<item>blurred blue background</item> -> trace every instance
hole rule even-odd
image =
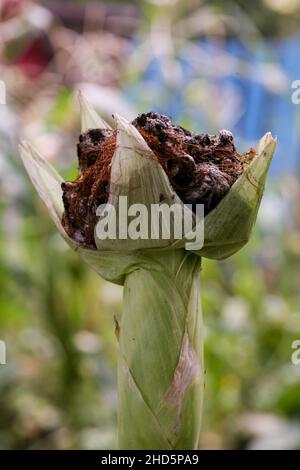
[[[299,106],[292,102],[292,84],[300,75],[300,61],[296,59],[300,44],[300,36],[296,34],[290,38],[282,40],[267,38],[263,41],[260,37],[255,44],[248,44],[237,38],[204,38],[196,41],[193,45],[193,63],[185,57],[186,49],[180,50],[177,59],[177,77],[171,76],[175,83],[170,84],[163,73],[164,67],[168,67],[161,58],[151,58],[143,75],[142,90],[137,97],[133,87],[131,98],[134,103],[143,96],[145,85],[150,88],[150,95],[154,93],[162,96],[162,100],[152,100],[152,107],[159,112],[168,114],[178,121],[188,120],[190,125],[196,129],[209,129],[213,132],[221,126],[231,129],[239,141],[246,146],[257,141],[268,129],[279,138],[277,156],[272,166],[272,170],[275,175],[299,171]],[[221,108],[216,116],[211,116],[206,106],[203,110],[203,104],[215,110],[214,101],[217,101]],[[201,93],[208,88],[210,92],[205,100]],[[165,97],[166,89],[169,90],[169,96]],[[186,91],[190,85],[191,90]]]

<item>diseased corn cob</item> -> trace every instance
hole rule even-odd
[[[73,249],[105,279],[124,286],[124,306],[122,316],[116,320],[119,344],[118,380],[119,402],[119,449],[197,449],[200,430],[203,389],[203,353],[199,282],[201,256],[216,259],[226,258],[236,252],[248,241],[259,207],[269,166],[275,149],[275,141],[269,133],[262,138],[255,154],[251,151],[230,182],[218,166],[213,173],[211,168],[206,169],[212,183],[224,189],[213,203],[209,191],[195,185],[190,193],[181,186],[174,190],[175,164],[181,166],[182,162],[172,158],[162,163],[152,141],[147,143],[145,123],[136,121],[134,126],[116,115],[117,130],[115,134],[81,96],[83,133],[93,128],[95,136],[101,132],[108,140],[114,138],[106,148],[106,157],[111,152],[110,157],[103,161],[105,177],[95,182],[93,187],[100,198],[87,205],[92,186],[88,186],[88,192],[76,200],[75,209],[81,201],[87,230],[72,225],[70,206],[79,186],[73,183],[65,183],[50,165],[27,143],[21,143],[22,159],[32,181],[48,208],[61,234]],[[206,207],[204,243],[200,249],[186,250],[187,234],[181,239],[105,239],[99,238],[95,229],[95,204],[106,203],[108,214],[119,205],[120,197],[126,195],[130,204],[141,203],[148,207],[162,200],[170,205],[175,202],[183,206],[196,188],[198,197],[206,196]],[[81,154],[82,180],[88,162]],[[230,135],[224,133],[218,138],[227,140],[225,145],[232,145]],[[185,164],[192,165],[191,161],[184,154]]]

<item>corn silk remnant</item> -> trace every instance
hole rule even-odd
[[[226,130],[220,131],[217,135],[197,134],[189,131],[179,126],[173,125],[168,117],[152,112],[141,114],[132,121],[133,126],[138,130],[152,151],[151,158],[156,158],[166,173],[173,189],[185,204],[192,204],[193,208],[198,204],[204,204],[205,216],[213,209],[228,192],[234,183],[243,172],[244,165],[251,161],[255,153],[253,149],[242,155],[237,152],[232,134]],[[79,175],[75,181],[62,183],[64,210],[62,223],[68,235],[77,242],[88,247],[95,247],[94,231],[97,220],[96,212],[98,207],[108,201],[111,163],[116,147],[117,131],[110,129],[90,129],[80,135],[77,150],[79,166]]]

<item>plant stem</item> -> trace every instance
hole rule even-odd
[[[124,309],[118,326],[119,340],[118,375],[119,412],[118,425],[118,445],[120,449],[197,449],[200,430],[203,392],[203,350],[199,276],[200,268],[200,258],[183,250],[148,255],[151,269],[138,269],[127,275],[124,287]]]

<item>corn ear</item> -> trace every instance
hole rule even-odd
[[[254,224],[264,188],[267,173],[275,148],[276,142],[269,133],[260,140],[256,156],[222,201],[205,219],[205,242],[202,248],[193,252],[184,250],[187,239],[177,240],[103,240],[94,235],[98,249],[87,249],[77,244],[65,233],[61,221],[63,210],[61,184],[63,180],[48,162],[44,160],[30,144],[21,143],[20,150],[24,165],[33,183],[48,209],[59,231],[70,246],[99,274],[106,279],[124,286],[124,307],[116,328],[119,343],[118,360],[118,395],[119,405],[118,428],[118,446],[123,449],[194,449],[198,447],[203,396],[203,350],[199,276],[201,257],[224,258],[234,253],[247,242]],[[122,118],[116,116],[118,133],[116,150],[112,162],[110,192],[107,208],[117,206],[121,195],[128,196],[128,204],[143,203],[149,208],[151,204],[160,202],[162,194],[166,203],[183,205],[172,189],[165,173],[136,129]],[[95,112],[81,94],[80,101],[82,112],[82,131],[95,127],[110,128]]]

